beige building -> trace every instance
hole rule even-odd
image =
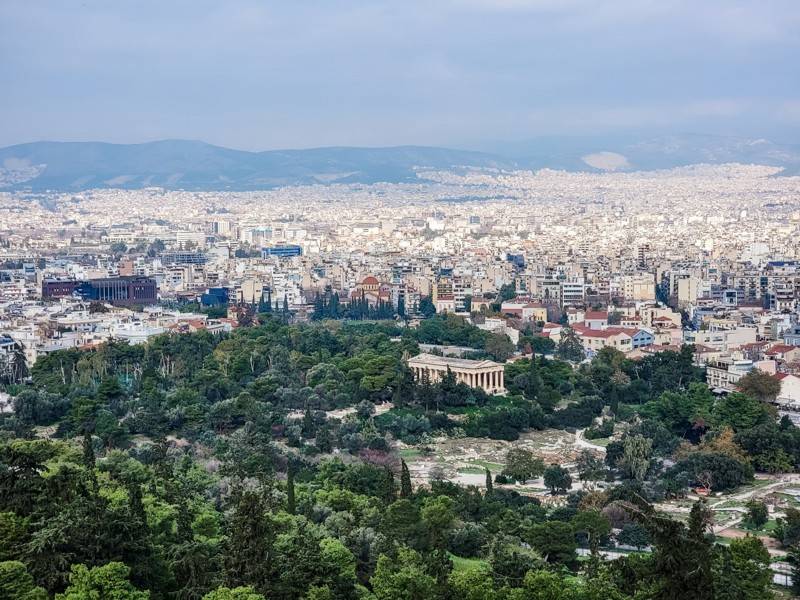
[[[408,365],[417,380],[421,380],[426,374],[432,383],[441,380],[449,369],[455,375],[457,382],[464,383],[472,387],[479,387],[488,393],[493,394],[504,393],[504,368],[502,364],[487,360],[480,361],[446,357],[423,353],[408,359]]]
[[[644,301],[655,300],[655,276],[651,273],[643,273],[635,275],[628,275],[622,278],[622,289],[624,297],[629,300],[640,301]]]

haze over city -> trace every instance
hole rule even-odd
[[[125,2],[0,2],[0,539],[0,600],[783,600],[800,595],[800,142],[800,5],[790,1],[546,0]]]

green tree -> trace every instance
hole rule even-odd
[[[22,518],[13,512],[9,511],[7,512],[0,512],[0,562],[13,561],[18,557],[22,555],[23,547],[27,540],[29,531],[29,523],[28,519]]]
[[[776,399],[781,390],[781,383],[778,378],[759,369],[753,369],[737,382],[737,387],[740,392],[762,402],[771,402]]]
[[[35,585],[33,577],[28,572],[24,564],[18,561],[6,561],[0,563],[0,598],[11,600],[47,600],[48,596],[44,589]]]
[[[752,499],[746,505],[748,510],[746,520],[749,526],[755,529],[759,529],[767,523],[768,519],[768,511],[767,506],[763,501]]]
[[[600,542],[603,538],[609,535],[611,531],[611,524],[608,518],[601,512],[593,509],[579,512],[574,516],[571,522],[576,533],[580,533],[586,535],[589,547],[593,556],[597,556]]]
[[[425,498],[421,512],[421,518],[427,529],[430,537],[432,547],[437,548],[443,548],[447,539],[447,536],[455,520],[454,503],[450,497],[446,496],[438,496],[431,498]]]
[[[572,328],[567,326],[562,329],[559,341],[557,345],[555,354],[559,358],[573,362],[580,362],[584,360],[585,356],[585,351],[582,343],[576,332]]]
[[[410,474],[408,467],[405,461],[401,458],[401,467],[400,490],[400,498],[409,498],[413,492]]]
[[[790,549],[787,560],[792,566],[792,577],[793,583],[792,590],[795,595],[800,595],[800,544]]]
[[[56,594],[56,600],[85,600],[97,598],[99,600],[148,600],[151,592],[138,590],[129,582],[130,569],[124,563],[112,562],[102,566],[94,567],[90,569],[84,565],[73,565],[69,579],[70,584],[63,594]]]
[[[575,586],[556,573],[540,569],[530,571],[525,575],[521,588],[510,590],[508,600],[574,600],[578,598]]]
[[[507,335],[503,334],[492,333],[487,336],[484,348],[488,354],[490,354],[496,361],[504,362],[514,353],[515,347]]]
[[[738,432],[752,428],[770,418],[766,405],[747,395],[739,392],[735,392],[723,397],[718,400],[712,412],[712,420],[717,427],[729,426]]]
[[[221,587],[205,595],[202,600],[265,600],[264,596],[255,592],[254,588],[247,586],[249,587],[241,587],[233,588]]]
[[[622,470],[624,476],[639,482],[643,480],[649,468],[652,450],[652,441],[641,435],[633,435],[625,438],[623,448],[623,452],[621,457],[617,462],[618,467]]]
[[[295,492],[294,469],[290,462],[287,472],[287,512],[290,514],[295,514],[296,508]]]
[[[622,527],[620,531],[616,536],[617,543],[622,545],[629,546],[639,549],[643,548],[649,545],[651,541],[650,536],[646,529],[637,523],[625,523]]]
[[[491,471],[487,468],[485,468],[485,481],[486,495],[488,496],[493,493],[493,484]]]
[[[506,463],[502,474],[524,484],[529,479],[537,478],[543,474],[545,469],[542,459],[535,457],[531,451],[521,447],[514,447],[509,449],[506,455]]]
[[[543,523],[534,524],[525,535],[525,540],[535,548],[548,563],[572,564],[576,557],[575,552],[577,547],[574,530],[571,524],[563,521],[548,521]]]
[[[488,558],[491,571],[496,582],[498,588],[508,586],[518,586],[528,571],[537,568],[541,568],[545,565],[542,557],[537,550],[522,545],[518,539],[510,537],[498,536],[491,544]],[[574,545],[574,535],[570,534]]]
[[[499,597],[497,592],[494,588],[492,576],[487,567],[479,567],[460,570],[454,570],[450,575],[449,580],[449,586],[453,594],[453,598],[457,598],[461,600],[495,600]]]
[[[232,514],[229,526],[226,553],[226,578],[231,586],[244,586],[251,585],[259,592],[268,591],[272,569],[272,548],[274,541],[274,530],[267,514],[267,504],[263,493],[255,491],[239,492]]]
[[[578,455],[576,463],[578,474],[580,480],[589,484],[596,481],[599,481],[605,478],[606,470],[604,463],[601,459],[597,458],[591,450],[587,449],[583,449]]]
[[[747,537],[733,540],[728,547],[720,546],[716,548],[713,570],[714,577],[715,599],[726,600],[767,600],[774,597],[770,587],[772,580],[771,561],[769,553],[760,540],[752,535]]]
[[[436,586],[436,579],[427,573],[424,561],[420,554],[410,549],[401,547],[397,551],[397,557],[393,559],[386,555],[381,555],[378,560],[375,572],[371,579],[372,587],[376,600],[433,600],[437,599]]]
[[[781,518],[776,519],[776,526],[770,535],[778,540],[784,548],[789,548],[794,546],[800,544],[800,510],[793,507],[787,507],[785,511],[785,516]]]
[[[550,490],[552,495],[562,494],[567,492],[572,486],[572,479],[567,469],[557,464],[552,464],[544,470],[544,483]]]

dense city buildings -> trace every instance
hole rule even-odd
[[[25,345],[30,356],[56,346],[69,331],[39,327],[56,306],[68,320],[94,302],[134,310],[128,316],[115,311],[94,314],[91,322],[80,325],[77,346],[116,336],[132,337],[130,323],[149,323],[142,310],[221,309],[242,305],[290,311],[294,319],[342,317],[416,319],[426,311],[460,314],[516,343],[521,332],[534,332],[558,342],[565,326],[575,333],[589,357],[608,345],[632,356],[689,343],[698,347],[697,360],[745,371],[767,359],[775,373],[794,373],[798,362],[769,350],[779,344],[797,345],[800,290],[800,212],[797,208],[800,180],[774,168],[731,164],[634,173],[502,172],[483,170],[420,172],[418,183],[289,187],[260,192],[180,192],[156,188],[43,194],[0,193],[0,298],[4,331]],[[737,376],[732,372],[718,380],[733,382]]]

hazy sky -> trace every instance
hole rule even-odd
[[[380,1],[300,0],[0,0],[0,145],[44,139],[134,142],[165,138],[190,138],[245,149],[346,145],[434,144],[470,147],[489,140],[521,140],[541,135],[688,132],[753,135],[800,143],[800,1],[796,0],[425,0]]]

